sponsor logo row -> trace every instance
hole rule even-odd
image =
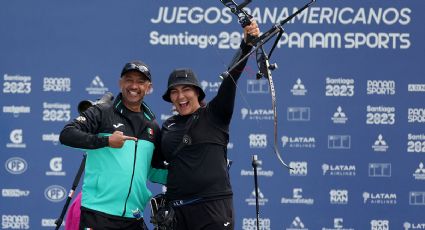
[[[353,78],[331,77],[327,77],[325,80],[325,96],[346,96],[351,97],[355,95],[355,81]],[[28,94],[32,92],[31,83],[32,77],[30,76],[12,75],[4,74],[3,94]],[[396,95],[396,82],[393,80],[366,80],[366,95]],[[43,92],[71,92],[71,78],[67,77],[43,77]],[[86,88],[87,93],[91,95],[104,95],[109,89],[104,83],[100,76],[95,76]],[[247,84],[247,93],[269,93],[270,91],[267,80],[252,80],[248,79]],[[298,78],[289,91],[295,96],[304,96],[308,94],[308,90],[301,78]],[[217,92],[221,82],[219,81],[208,81],[204,80],[200,82],[203,90],[207,92]],[[409,83],[407,86],[407,92],[425,92],[425,84],[419,83]],[[246,74],[251,75],[256,73],[250,68],[245,69]]]

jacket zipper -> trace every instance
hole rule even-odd
[[[138,142],[136,139],[135,143],[134,158],[132,173],[130,185],[129,189],[125,202],[123,211],[122,216],[123,217],[125,216],[126,212],[126,208],[129,197],[131,192],[132,186],[135,170],[136,161],[137,153]]]

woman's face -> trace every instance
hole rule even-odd
[[[194,87],[190,85],[178,85],[173,87],[170,91],[170,98],[172,103],[175,107],[177,111],[180,115],[188,115],[194,113],[200,106],[198,99],[199,94],[198,90]]]

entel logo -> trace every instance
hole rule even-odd
[[[8,172],[12,174],[20,174],[24,173],[27,169],[27,163],[23,158],[17,157],[12,157],[7,160],[5,164],[5,167]]]
[[[64,187],[57,185],[51,185],[45,189],[44,196],[45,194],[46,199],[52,202],[59,202],[65,199],[66,195],[66,191]]]

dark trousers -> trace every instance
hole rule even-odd
[[[232,198],[227,198],[225,199],[215,200],[203,202],[176,207],[174,207],[175,212],[176,216],[176,226],[175,230],[234,230],[234,222],[233,203]]]
[[[81,208],[80,223],[79,229],[84,230],[88,228],[96,230],[116,230],[120,229],[133,230],[146,230],[148,229],[146,225],[142,219],[138,220],[131,218],[126,218],[110,216],[93,211],[88,210],[84,208]]]

